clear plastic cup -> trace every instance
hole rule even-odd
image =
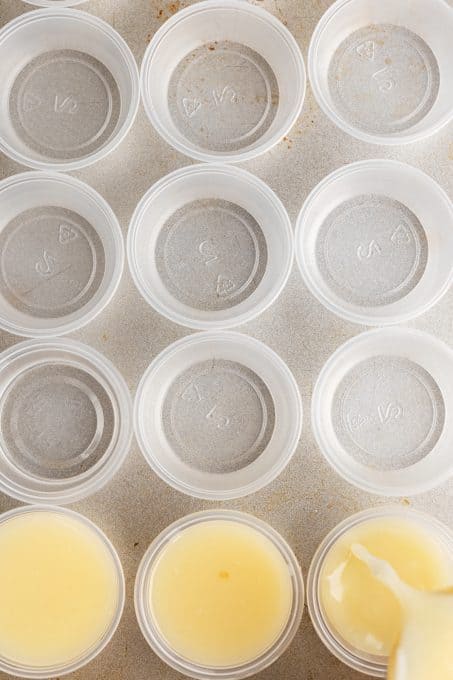
[[[345,480],[367,492],[390,496],[406,496],[430,490],[446,481],[453,473],[452,449],[453,445],[453,424],[448,415],[453,407],[453,384],[450,378],[453,371],[453,351],[441,341],[428,334],[410,329],[394,328],[370,331],[353,338],[340,347],[326,362],[315,385],[312,402],[312,426],[319,447],[328,462]]]
[[[290,221],[281,201],[265,183],[246,171],[231,165],[194,165],[175,171],[157,182],[141,199],[132,218],[128,234],[128,256],[130,269],[138,290],[156,310],[174,322],[201,330],[231,327],[251,320],[273,303],[287,282],[293,260],[293,239]]]
[[[158,355],[145,372],[137,389],[134,410],[135,433],[142,452],[151,468],[172,487],[191,496],[213,500],[229,500],[255,492],[271,482],[286,466],[296,449],[302,428],[302,406],[299,391],[293,375],[279,356],[264,344],[248,336],[232,332],[200,332],[175,342]]]
[[[278,532],[266,523],[246,513],[229,510],[214,510],[194,513],[181,518],[163,530],[151,544],[143,557],[136,576],[134,599],[138,622],[145,639],[156,654],[171,667],[184,675],[201,680],[209,678],[221,678],[225,680],[239,680],[258,673],[276,661],[290,645],[299,627],[304,607],[304,586],[300,566],[291,548]],[[280,636],[270,648],[258,658],[239,666],[222,668],[202,666],[191,662],[180,656],[166,643],[153,619],[148,596],[152,571],[162,551],[170,541],[175,540],[180,532],[198,523],[215,520],[239,522],[257,530],[273,543],[287,563],[293,586],[293,599],[291,611],[287,624]]]
[[[307,602],[310,615],[313,625],[322,642],[332,654],[349,667],[359,672],[370,676],[383,678],[387,676],[387,661],[385,657],[372,655],[356,649],[344,640],[329,622],[323,611],[320,592],[320,579],[325,559],[332,547],[340,537],[354,527],[370,521],[388,518],[393,518],[411,522],[437,540],[439,545],[450,559],[453,573],[453,532],[445,525],[430,515],[412,509],[394,505],[372,508],[355,514],[345,519],[330,531],[319,546],[312,560],[307,577]]]
[[[312,36],[308,57],[309,77],[315,97],[326,115],[343,131],[363,141],[384,145],[396,145],[415,141],[436,133],[453,118],[453,44],[450,38],[453,28],[453,14],[446,0],[336,0],[324,14]]]
[[[111,300],[119,284],[124,264],[124,246],[121,228],[111,208],[99,194],[83,182],[60,173],[29,172],[10,176],[0,183],[0,249],[1,253],[0,284],[0,327],[14,334],[33,337],[55,336],[75,331],[95,318]]]
[[[62,508],[49,505],[30,505],[11,510],[0,515],[0,524],[4,524],[10,520],[27,514],[40,512],[47,513],[57,513],[79,523],[82,528],[91,532],[95,538],[103,544],[105,549],[110,555],[117,577],[117,597],[115,611],[109,627],[95,645],[88,649],[78,658],[69,663],[49,668],[43,667],[22,666],[3,658],[0,655],[0,671],[15,677],[32,678],[39,680],[45,680],[50,677],[62,676],[74,672],[92,661],[110,642],[118,626],[122,616],[125,600],[125,586],[123,570],[119,557],[113,544],[99,527],[81,514],[66,508]]]
[[[132,433],[132,407],[130,394],[125,381],[110,361],[87,345],[69,339],[27,340],[0,353],[0,491],[23,502],[36,503],[69,504],[92,494],[108,483],[120,467],[129,450]]]
[[[392,160],[366,160],[342,167],[323,179],[306,199],[298,218],[296,228],[296,256],[300,271],[308,288],[327,309],[352,322],[369,325],[385,325],[404,322],[425,312],[441,298],[451,284],[453,276],[453,206],[445,191],[430,177],[414,167]]]
[[[0,105],[0,150],[16,162],[39,169],[75,170],[91,164],[104,157],[117,147],[132,126],[139,104],[139,82],[137,64],[127,44],[109,24],[90,14],[66,7],[55,1],[50,8],[32,11],[14,19],[0,30],[0,78],[4,93]]]
[[[153,37],[143,59],[141,71],[142,98],[148,118],[162,137],[181,153],[201,161],[245,161],[270,149],[285,136],[300,114],[305,94],[306,77],[303,59],[295,39],[280,21],[263,9],[241,0],[209,0],[196,3],[178,12],[161,27]]]

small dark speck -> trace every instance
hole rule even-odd
[[[207,48],[211,51],[214,51],[216,49],[215,46],[211,46],[211,45]]]
[[[134,548],[139,546],[139,542],[137,541],[135,542],[134,543]]]

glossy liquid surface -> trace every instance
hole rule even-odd
[[[280,636],[288,620],[291,611],[293,592],[291,576],[287,563],[272,542],[258,531],[240,522],[221,520],[210,520],[189,527],[183,530],[164,548],[153,569],[150,582],[149,602],[155,624],[170,647],[178,654],[194,663],[219,667],[241,664],[256,658],[268,649]]]
[[[0,657],[11,663],[39,668],[68,663],[80,657],[107,632],[115,615],[119,594],[118,580],[114,561],[101,539],[92,529],[77,518],[50,511],[31,511],[21,515],[14,516],[0,524]]]

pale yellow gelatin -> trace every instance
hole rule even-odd
[[[197,664],[219,667],[242,664],[257,658],[279,638],[289,618],[293,594],[291,575],[286,561],[271,540],[253,528],[242,523],[228,520],[208,520],[183,529],[162,551],[153,569],[150,581],[149,603],[155,624],[168,644],[177,654]]]
[[[320,596],[323,613],[330,626],[346,644],[359,652],[387,657],[395,645],[402,627],[402,605],[388,587],[374,578],[367,566],[350,551],[354,543],[360,544],[375,556],[388,562],[404,582],[418,589],[427,591],[440,590],[453,584],[453,570],[451,558],[435,536],[431,535],[421,524],[403,518],[389,517],[364,521],[344,533],[331,548],[324,561],[320,577]]]
[[[388,676],[388,680],[453,680],[453,595],[451,591],[426,592],[413,588],[402,581],[388,562],[378,559],[370,553],[360,544],[352,545],[353,553],[368,566],[373,577],[388,587],[400,603],[402,610],[402,625],[397,644],[390,657]]]
[[[96,532],[77,517],[46,510],[36,510],[13,516],[0,523],[0,657],[10,663],[38,668],[65,664],[77,659],[99,641],[109,628],[115,615],[119,597],[119,583],[114,559]]]

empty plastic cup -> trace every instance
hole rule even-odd
[[[404,322],[425,312],[441,298],[450,286],[453,278],[453,206],[447,194],[432,178],[414,167],[392,160],[370,160],[356,163],[340,168],[322,180],[306,199],[298,218],[296,228],[296,256],[300,271],[308,288],[326,308],[349,321],[369,325],[385,325]]]
[[[135,396],[134,423],[137,440],[149,465],[167,483],[180,491],[195,497],[217,500],[227,500],[253,493],[268,484],[284,469],[296,449],[302,428],[302,404],[297,384],[289,369],[279,356],[264,344],[248,336],[232,332],[200,332],[175,342],[158,355],[143,375]]]
[[[311,86],[321,108],[338,127],[360,140],[378,144],[394,145],[416,141],[437,132],[453,118],[453,43],[451,39],[453,28],[453,13],[446,0],[341,0],[337,0],[324,14],[314,32],[309,49],[308,64]]]
[[[142,98],[146,112],[151,122],[164,139],[181,153],[202,161],[244,161],[267,151],[285,136],[300,114],[305,94],[306,78],[303,58],[295,39],[280,21],[263,9],[241,0],[209,0],[196,3],[178,12],[161,27],[153,37],[143,59],[141,71]]]
[[[125,381],[110,361],[98,352],[84,344],[68,339],[31,340],[16,344],[0,354],[0,422],[1,426],[0,453],[0,491],[24,502],[63,504],[75,502],[95,492],[108,483],[119,468],[128,452],[132,434],[131,397]]]
[[[448,415],[453,402],[453,385],[451,379],[453,368],[453,351],[445,344],[427,333],[398,327],[371,331],[353,338],[340,347],[325,364],[315,385],[312,401],[312,426],[319,447],[328,462],[345,480],[370,493],[392,496],[406,496],[431,490],[447,480],[453,473],[452,451],[453,441],[453,424]]]
[[[118,287],[124,265],[124,247],[121,229],[113,212],[104,199],[93,189],[79,180],[59,173],[30,172],[11,176],[0,183],[0,244],[1,258],[0,279],[0,327],[14,334],[33,337],[54,336],[74,331],[89,322],[105,308]]]
[[[197,329],[227,328],[246,322],[264,311],[279,295],[287,281],[293,261],[293,239],[290,220],[282,203],[269,187],[255,176],[234,166],[204,164],[178,170],[158,181],[141,199],[132,218],[128,234],[128,255],[130,270],[139,291],[154,308],[172,321]]]
[[[17,162],[39,169],[75,170],[93,163],[109,154],[126,135],[133,123],[139,103],[139,78],[135,60],[127,44],[110,25],[96,17],[81,11],[58,6],[54,1],[52,7],[23,14],[0,29],[0,77],[4,93],[0,105],[0,150]]]

